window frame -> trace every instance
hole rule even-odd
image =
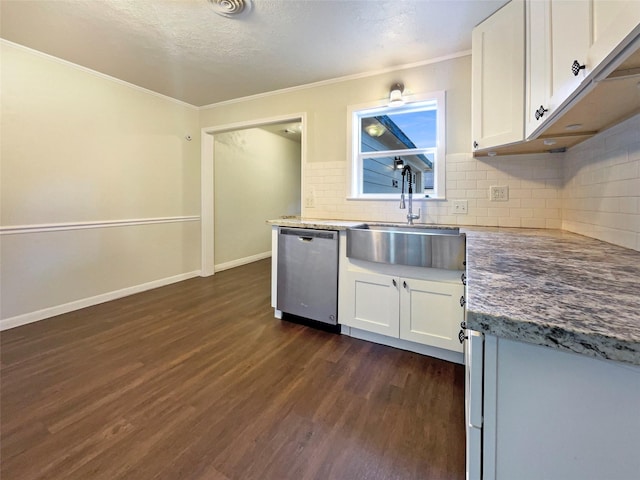
[[[414,155],[428,153],[434,153],[434,188],[427,193],[422,192],[414,193],[414,199],[431,199],[442,200],[446,198],[446,114],[446,96],[445,91],[437,91],[419,95],[415,95],[405,99],[405,104],[398,106],[388,106],[388,99],[362,104],[348,106],[347,139],[349,166],[348,170],[349,176],[347,198],[351,200],[395,200],[399,199],[399,194],[379,193],[362,193],[363,158],[367,158]],[[436,147],[395,150],[391,150],[376,152],[360,152],[361,142],[361,129],[360,119],[378,114],[391,114],[423,110],[436,104]]]

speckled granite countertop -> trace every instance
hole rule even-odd
[[[279,226],[301,228],[333,230],[346,230],[346,229],[354,226],[361,225],[366,222],[360,221],[348,221],[334,220],[312,219],[303,219],[295,217],[286,217],[273,220],[268,220],[267,222],[274,226]]]
[[[467,275],[468,279],[467,324],[469,328],[498,336],[606,359],[640,365],[640,252],[620,247],[583,236],[556,230],[504,229],[465,228],[467,235]]]
[[[460,226],[467,237],[467,326],[472,329],[497,336],[606,359],[640,365],[640,252],[620,247],[584,236],[557,230],[471,227]],[[343,230],[366,222],[360,221],[348,221],[284,218],[268,221],[273,225],[307,228]]]

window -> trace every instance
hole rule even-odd
[[[350,198],[369,199],[397,199],[401,193],[402,183],[402,168],[397,168],[398,160],[402,160],[403,165],[410,165],[413,175],[415,197],[445,198],[445,170],[444,159],[445,155],[444,128],[445,96],[443,91],[425,96],[417,101],[397,107],[378,104],[374,105],[351,107],[349,109],[351,139],[350,143],[352,162]]]

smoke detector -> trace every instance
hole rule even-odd
[[[217,14],[226,17],[235,17],[250,11],[252,7],[252,0],[207,0]]]

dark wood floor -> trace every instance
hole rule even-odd
[[[263,480],[340,479],[464,479],[463,368],[443,361],[275,319],[270,304],[269,259],[204,278],[197,278],[3,332],[1,338],[1,476],[2,480],[61,479],[259,479]]]

